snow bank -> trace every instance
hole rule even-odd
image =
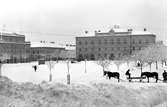
[[[107,83],[109,84],[103,83],[90,83],[89,85],[81,84],[74,84],[68,85],[60,83],[54,83],[42,82],[41,84],[23,83],[19,84],[14,82],[5,77],[1,77],[3,78],[0,78],[0,106],[3,107],[113,107],[149,107],[157,105],[167,101],[167,86],[161,85],[138,88],[138,89],[129,88],[119,84]]]

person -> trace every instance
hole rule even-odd
[[[125,74],[126,75],[127,75],[129,79],[131,77],[130,70],[130,69],[128,69]]]
[[[37,66],[35,64],[33,67],[35,72],[36,72],[37,68]]]
[[[165,69],[163,73],[164,74],[162,74],[164,82],[166,82],[167,80],[167,73]]]

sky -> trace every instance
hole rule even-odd
[[[167,31],[167,0],[0,0],[0,30],[3,31],[15,32],[25,34],[27,41],[37,42],[43,40],[48,41],[54,41],[58,44],[64,44],[68,43],[73,44],[75,43],[75,36],[83,36],[86,29],[89,33],[93,32],[97,30],[105,31],[111,29],[114,25],[118,25],[122,28],[131,28],[135,30],[143,30],[143,28],[147,28],[148,31],[157,35],[157,40],[163,40],[166,45],[167,43],[167,35],[166,37]]]

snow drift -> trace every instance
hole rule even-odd
[[[1,77],[0,80],[0,107],[118,107],[150,107],[155,106],[164,102],[167,101],[167,86],[162,84],[156,85],[152,85],[147,87],[133,88],[125,87],[127,86],[117,83],[119,84],[107,83],[101,83],[79,84],[75,84],[67,85],[60,83],[53,83],[43,82],[39,84],[25,83],[18,84],[18,83],[12,81],[6,77]]]

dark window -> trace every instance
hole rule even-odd
[[[139,47],[139,50],[141,50],[141,47]]]
[[[85,47],[85,51],[88,51],[87,47],[86,49]]]
[[[133,39],[132,43],[135,44],[135,40]]]
[[[82,51],[80,47],[79,50],[80,51]]]
[[[133,47],[133,50],[135,50],[135,47]]]
[[[80,40],[79,43],[80,46],[82,44]]]
[[[114,39],[112,39],[110,40],[111,44],[114,44]]]
[[[141,42],[143,41],[139,40],[139,44],[143,43]]]
[[[85,41],[85,45],[89,44],[87,43],[89,42]]]
[[[105,48],[105,51],[107,51],[107,48]]]
[[[119,52],[118,57],[121,57],[121,53],[120,54]]]
[[[101,48],[98,48],[99,51],[101,51]]]
[[[146,43],[148,43],[149,42],[147,38],[145,42]]]
[[[124,44],[127,44],[127,40],[128,39],[124,38]]]
[[[117,43],[120,44],[120,38],[117,38]]]
[[[105,52],[104,57],[107,58],[107,53],[106,54]]]
[[[105,40],[104,43],[107,44],[107,40]]]
[[[112,47],[111,50],[114,51],[114,47]]]
[[[94,43],[94,41],[91,41],[92,46]]]
[[[98,43],[101,44],[101,40],[99,40]]]
[[[124,47],[124,51],[126,51],[126,47]]]

